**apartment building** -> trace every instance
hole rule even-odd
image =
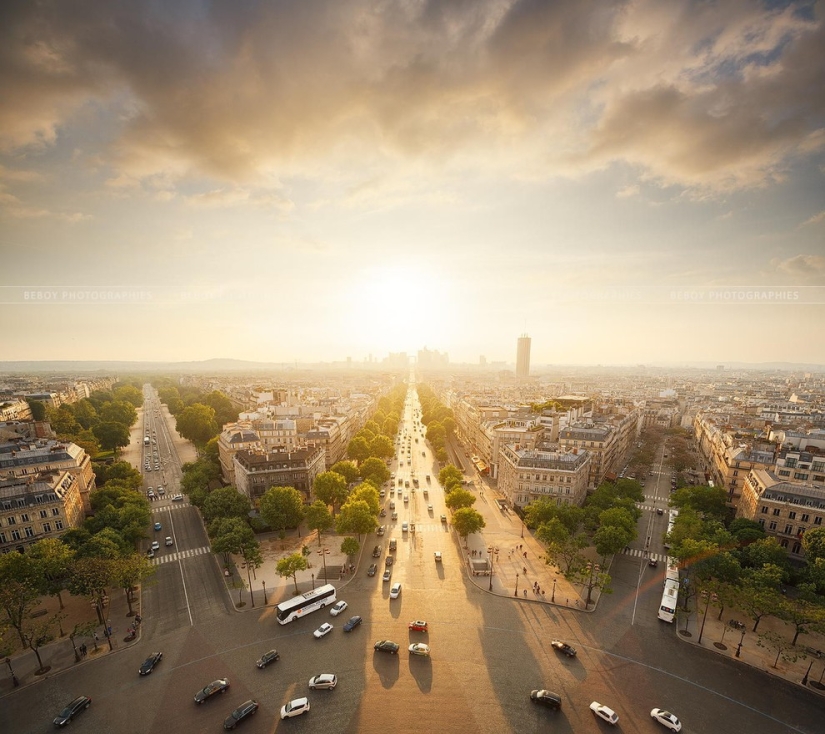
[[[50,537],[57,537],[67,530],[81,525],[85,517],[84,507],[78,475],[67,470],[53,469],[23,476],[0,479],[0,552],[5,553],[13,551],[24,552],[26,547],[39,540]]]
[[[239,450],[258,451],[263,449],[258,433],[253,430],[250,422],[236,422],[224,426],[218,439],[218,453],[223,481],[229,485],[236,486],[235,479],[234,456]]]
[[[336,463],[346,458],[346,451],[347,443],[342,438],[350,433],[348,426],[349,418],[342,416],[325,416],[316,420],[314,426],[307,431],[306,436],[307,444],[324,447],[325,453],[325,464],[327,470]]]
[[[29,421],[33,418],[29,404],[26,401],[18,399],[12,399],[0,404],[0,422],[19,421]]]
[[[303,493],[308,504],[311,500],[311,496],[315,478],[325,470],[325,450],[319,446],[307,446],[296,451],[276,450],[271,452],[242,450],[237,451],[234,456],[234,485],[238,491],[248,496],[254,504],[271,486],[291,486]]]
[[[802,540],[804,533],[810,528],[822,527],[825,515],[825,459],[818,457],[809,461],[803,460],[791,468],[785,463],[788,472],[808,476],[808,480],[784,479],[773,471],[757,468],[750,471],[745,480],[737,510],[737,517],[743,517],[758,522],[769,536],[775,537],[791,558],[802,559],[804,555]],[[815,484],[809,479],[818,476],[819,483]]]
[[[581,506],[586,498],[590,474],[589,464],[592,458],[587,450],[573,449],[569,451],[552,450],[548,447],[527,449],[516,445],[504,445],[500,452],[500,473],[498,486],[512,505],[523,508],[535,500],[542,499],[554,500],[558,504],[573,504]]]
[[[49,439],[38,439],[18,438],[0,443],[0,478],[16,479],[29,477],[54,470],[67,471],[76,477],[83,508],[86,513],[92,512],[89,497],[91,492],[95,490],[95,478],[90,457],[81,447],[73,443]]]

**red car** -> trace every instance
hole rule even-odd
[[[428,632],[428,625],[426,621],[418,620],[408,623],[409,630],[414,631],[421,631]]]

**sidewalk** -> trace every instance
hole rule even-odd
[[[760,622],[756,633],[752,632],[754,622],[735,612],[725,610],[720,621],[718,608],[711,606],[704,617],[704,605],[699,603],[699,614],[692,614],[687,622],[678,619],[673,623],[679,638],[685,642],[723,656],[737,658],[739,662],[759,669],[773,677],[781,678],[795,684],[804,685],[809,690],[825,698],[825,639],[819,634],[800,634],[796,647],[811,649],[804,657],[800,656],[795,660],[783,660],[780,654],[778,661],[776,648],[760,647],[757,643],[758,635],[773,631],[788,643],[793,639],[794,629],[780,620],[772,617],[763,618]],[[744,630],[729,625],[730,620],[744,623]],[[821,656],[815,653],[822,649]]]

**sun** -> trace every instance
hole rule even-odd
[[[342,326],[353,344],[378,354],[385,352],[406,352],[410,354],[425,346],[437,349],[445,349],[452,326],[450,283],[438,273],[425,270],[419,266],[398,263],[390,266],[364,268],[355,278],[347,296],[346,318]]]

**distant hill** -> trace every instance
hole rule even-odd
[[[226,358],[216,358],[202,361],[174,362],[118,361],[0,361],[0,372],[9,373],[55,372],[64,373],[92,372],[115,373],[148,372],[232,372],[295,369],[295,364],[256,362]]]

